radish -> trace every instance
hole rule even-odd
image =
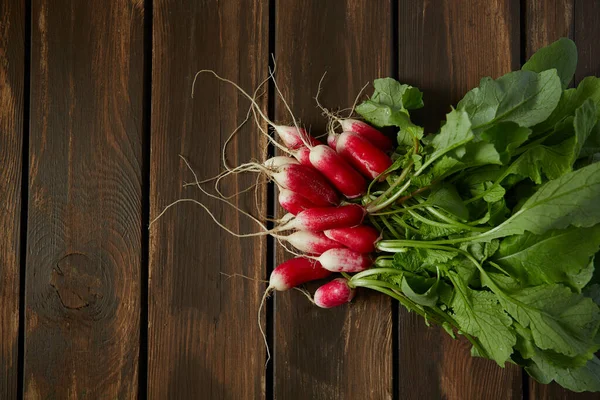
[[[269,284],[263,295],[258,311],[258,321],[259,329],[263,338],[267,351],[267,360],[265,366],[270,358],[270,352],[266,336],[261,323],[261,311],[267,297],[273,290],[280,291],[285,291],[307,282],[325,278],[332,274],[331,272],[322,268],[318,261],[304,257],[297,257],[286,261],[275,268],[270,275]]]
[[[279,203],[285,210],[294,215],[296,215],[303,210],[315,207],[314,203],[310,202],[309,200],[298,194],[287,189],[281,188],[279,191],[279,195],[278,197]]]
[[[268,291],[274,290],[281,291],[285,291],[302,284],[311,281],[325,278],[329,276],[331,272],[322,268],[321,264],[316,260],[303,257],[297,257],[286,261],[281,264],[274,269],[270,276]]]
[[[276,156],[266,160],[263,164],[265,167],[277,169],[278,168],[288,164],[297,164],[300,162],[299,161],[293,158],[285,156]]]
[[[337,205],[339,202],[339,196],[322,175],[312,167],[298,164],[289,164],[283,166],[277,171],[270,174],[271,176],[279,186],[297,193],[317,206]]]
[[[310,161],[315,168],[320,172],[345,196],[350,199],[362,196],[365,192],[367,183],[364,178],[351,166],[332,149],[325,145],[314,146],[310,151]]]
[[[300,147],[294,150],[292,150],[292,153],[296,160],[301,164],[312,167],[312,165],[310,161],[310,150],[308,147],[304,146],[300,146]]]
[[[321,264],[323,268],[333,272],[345,272],[349,273],[360,272],[369,268],[373,263],[373,261],[369,254],[362,254],[346,248],[335,248],[326,251],[316,258]]]
[[[365,210],[362,206],[355,204],[351,204],[338,207],[318,207],[305,210],[297,214],[295,218],[277,228],[277,231],[296,229],[317,232],[324,231],[330,229],[356,226],[361,224],[365,214]]]
[[[366,139],[353,132],[344,132],[337,138],[336,150],[341,156],[364,175],[372,179],[376,178],[391,166],[393,162],[390,157]]]
[[[356,290],[352,288],[348,285],[348,281],[344,278],[336,278],[330,282],[319,287],[314,294],[314,303],[321,308],[332,308],[350,302],[354,297]]]
[[[386,136],[381,132],[363,121],[352,119],[339,119],[338,122],[341,126],[343,131],[350,131],[358,134],[366,139],[378,148],[385,152],[391,152],[394,147],[392,139]]]
[[[370,253],[375,251],[375,243],[381,239],[381,235],[379,231],[371,226],[363,225],[345,228],[338,228],[327,230],[323,232],[326,237],[340,243],[341,244],[350,249],[362,253]]]
[[[318,232],[302,231],[298,231],[286,236],[275,236],[278,238],[286,241],[299,250],[309,254],[320,255],[328,250],[336,248],[341,248],[344,246],[336,241],[329,238],[322,233]]]
[[[206,72],[212,73],[216,78],[231,84],[239,90],[243,95],[249,99],[254,106],[256,111],[277,133],[288,148],[295,149],[303,145],[310,149],[310,162],[333,183],[333,185],[347,197],[352,198],[358,197],[365,193],[366,183],[360,174],[349,165],[330,148],[322,144],[316,139],[311,137],[304,129],[299,127],[274,78],[273,83],[277,92],[280,96],[286,108],[292,117],[294,122],[293,126],[286,126],[276,124],[267,117],[253,97],[232,81],[221,77],[213,71],[207,70],[201,70],[195,75]],[[280,182],[275,178],[278,183],[284,187],[304,195],[303,193]],[[309,197],[305,196],[316,204],[319,204]],[[274,77],[272,71],[270,76]]]
[[[322,143],[317,139],[308,134],[304,128],[296,128],[295,126],[291,126],[279,125],[271,124],[278,135],[287,148],[291,150],[295,150],[305,145],[305,140],[312,146],[316,146]]]
[[[334,132],[330,132],[327,137],[327,143],[332,149],[336,150],[336,148],[337,140],[339,135]]]

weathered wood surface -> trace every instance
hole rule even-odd
[[[83,2],[34,0],[31,6],[31,123],[29,157],[29,192],[26,255],[24,389],[26,398],[136,398],[138,390],[138,371],[140,316],[140,278],[142,247],[142,163],[143,69],[143,2],[103,1]]]
[[[266,352],[257,324],[257,313],[265,285],[240,277],[228,277],[222,274],[240,274],[258,280],[266,278],[266,242],[264,237],[236,239],[218,227],[204,210],[195,204],[183,203],[170,210],[151,227],[150,249],[148,394],[150,398],[258,399],[265,396],[266,385],[265,362]],[[221,149],[229,135],[246,116],[249,102],[239,96],[235,89],[207,74],[198,76],[194,98],[190,96],[194,74],[201,69],[211,69],[251,91],[266,77],[268,62],[268,2],[263,0],[187,2],[159,0],[154,2],[153,35],[151,174],[150,216],[155,218],[166,205],[180,198],[195,198],[201,201],[228,227],[237,232],[259,231],[258,227],[249,219],[239,216],[235,210],[202,194],[196,187],[182,188],[182,181],[193,182],[193,176],[178,155],[184,155],[201,178],[214,176],[222,170]],[[228,147],[228,162],[233,165],[260,158],[266,145],[264,137],[250,123]],[[227,179],[223,189],[227,195],[253,184],[254,175]],[[251,195],[231,200],[241,208],[256,212]],[[258,210],[263,216],[266,211],[266,187],[259,187]],[[260,101],[266,110],[266,96]]]
[[[497,77],[515,68],[535,50],[563,36],[574,38],[580,53],[574,85],[587,75],[600,75],[600,0],[336,1],[265,0],[221,1],[129,0],[84,2],[72,0],[0,0],[0,199],[4,205],[0,225],[0,398],[74,398],[355,399],[600,399],[599,395],[575,394],[554,385],[539,385],[512,365],[500,370],[493,362],[470,358],[468,342],[454,339],[383,297],[363,290],[351,305],[334,310],[317,310],[298,292],[277,293],[260,314],[271,345],[272,363],[265,369],[266,353],[257,322],[258,309],[270,270],[286,257],[281,249],[272,250],[264,237],[236,239],[217,227],[204,209],[187,202],[170,209],[146,231],[148,222],[170,203],[183,197],[201,200],[226,226],[237,232],[256,231],[258,227],[226,205],[182,184],[194,179],[179,155],[185,156],[201,179],[222,171],[220,148],[247,112],[249,103],[228,85],[207,74],[198,78],[194,99],[189,95],[196,70],[210,68],[251,92],[266,77],[271,52],[277,63],[277,80],[295,115],[316,135],[324,133],[325,121],[313,98],[322,74],[327,71],[320,100],[332,109],[349,107],[364,84],[380,76],[394,76],[425,91],[426,109],[415,113],[416,120],[435,132],[446,111],[484,76]],[[250,123],[232,141],[226,156],[231,165],[264,157],[268,143]],[[263,216],[275,203],[274,192],[261,184],[255,208],[253,192],[230,200],[235,205]],[[272,87],[257,101],[281,123],[292,120]],[[228,194],[253,185],[254,175],[229,177],[221,187]],[[241,273],[251,279],[224,276]]]
[[[21,194],[22,172],[22,155],[24,120],[24,100],[25,14],[25,1],[1,1],[0,6],[0,180],[0,203],[2,207],[0,214],[0,366],[0,398],[15,398],[18,390],[18,346],[20,275]]]

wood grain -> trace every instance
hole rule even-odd
[[[527,0],[525,37],[527,38],[526,57],[530,57],[534,52],[562,37],[569,37],[574,40],[578,48],[578,65],[572,85],[576,85],[585,77],[591,75],[600,76],[600,53],[597,46],[600,29],[598,18],[600,14],[600,1],[596,0],[586,1],[564,0],[541,1],[537,0]],[[554,383],[547,385],[540,384],[529,378],[530,399],[543,400],[569,400],[600,399],[600,393],[574,393]]]
[[[391,299],[363,290],[350,305],[329,310],[321,310],[312,305],[297,291],[275,294],[275,333],[274,398],[279,399],[305,398],[310,399],[392,399],[392,328]],[[391,30],[392,18],[390,2],[350,1],[325,1],[276,1],[275,22],[275,53],[278,69],[277,80],[294,113],[314,135],[323,134],[326,121],[316,107],[314,99],[319,81],[323,73],[327,72],[320,98],[324,105],[334,109],[350,107],[363,85],[375,78],[390,75],[393,55]],[[290,124],[291,119],[280,102],[276,102],[276,121]],[[277,260],[282,261],[284,256],[280,249]],[[319,285],[308,285],[313,290]]]
[[[149,398],[259,399],[265,397],[265,348],[257,325],[257,313],[265,285],[242,277],[228,277],[222,274],[241,274],[255,280],[266,278],[266,243],[264,238],[235,238],[217,226],[199,205],[182,203],[171,209],[151,227],[149,303]],[[184,181],[193,181],[193,176],[177,155],[184,155],[202,179],[222,171],[221,148],[229,135],[246,115],[249,104],[235,89],[207,74],[199,76],[193,99],[189,96],[195,73],[201,69],[212,69],[251,92],[268,74],[268,2],[264,0],[183,2],[167,0],[156,0],[153,6],[153,41],[151,195],[151,218],[156,217],[166,205],[180,198],[195,198],[202,202],[228,227],[237,232],[259,231],[258,227],[233,209],[202,194],[195,187],[181,188]],[[228,148],[228,162],[233,165],[261,158],[266,142],[253,125],[239,133]],[[223,189],[226,194],[232,194],[252,184],[256,176],[240,176],[227,179]],[[239,207],[256,213],[251,194],[231,200]],[[258,193],[258,209],[262,215],[266,210],[266,189],[262,185]],[[266,110],[266,96],[260,100]]]
[[[528,59],[536,50],[553,42],[562,37],[568,37],[573,38],[573,24],[574,6],[575,0],[549,0],[545,1],[535,0],[527,0],[525,3],[525,29],[524,36],[526,45],[525,54]]]
[[[26,281],[26,318],[24,374],[25,398],[108,398],[131,399],[137,396],[140,309],[141,221],[142,186],[143,2],[97,0],[92,2],[34,0],[32,4],[31,126]]]
[[[497,77],[519,67],[519,2],[512,0],[471,0],[467,1],[424,1],[399,3],[399,43],[398,74],[400,81],[417,86],[424,92],[425,108],[415,113],[415,120],[426,126],[426,132],[436,131],[451,105],[456,103],[470,89],[478,85],[480,78],[487,76]],[[493,361],[470,357],[469,345],[463,340],[453,340],[439,327],[427,328],[420,318],[401,309],[399,317],[399,398],[408,399],[435,398],[458,399],[518,399],[522,397],[520,369],[509,365],[502,370]]]
[[[580,0],[575,2],[573,38],[577,45],[578,51],[578,64],[574,79],[577,83],[587,76],[595,76],[600,77],[600,46],[598,46],[598,40],[600,37],[600,0]]]
[[[20,236],[22,159],[24,103],[25,1],[1,1],[0,6],[0,158],[1,162],[0,175],[0,202],[2,209],[0,216],[0,368],[0,398],[11,399],[17,397],[19,304]]]

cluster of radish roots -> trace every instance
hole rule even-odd
[[[197,187],[205,196],[220,201],[251,220],[257,226],[257,231],[248,233],[235,232],[221,223],[204,203],[195,199],[183,198],[168,205],[151,223],[159,219],[170,207],[183,202],[192,202],[202,207],[221,228],[239,238],[271,235],[289,252],[296,256],[278,265],[272,272],[259,311],[259,316],[266,297],[273,291],[283,291],[298,287],[307,282],[328,278],[335,273],[340,274],[319,287],[312,296],[300,288],[314,304],[323,308],[335,307],[352,301],[357,287],[352,283],[368,272],[373,264],[377,241],[381,239],[381,232],[364,221],[369,213],[378,212],[396,200],[390,193],[370,194],[371,186],[385,177],[385,172],[393,164],[390,155],[394,148],[393,140],[363,121],[351,117],[354,106],[349,111],[350,117],[343,117],[324,108],[315,96],[317,103],[327,118],[327,143],[323,143],[300,126],[282,95],[272,72],[251,95],[233,82],[218,75],[213,71],[202,70],[196,76],[193,83],[203,73],[211,74],[218,79],[234,87],[251,102],[246,117],[237,127],[225,143],[222,151],[223,173],[205,180],[200,180],[186,159],[181,158],[193,175],[194,181],[184,185]],[[234,136],[250,120],[254,121],[259,130],[282,155],[260,161],[254,161],[231,167],[226,158],[226,148]],[[277,186],[279,203],[288,213],[278,220],[270,220],[275,226],[268,230],[266,223],[268,219],[241,209],[231,201],[231,197],[256,188],[265,177]],[[292,121],[290,125],[276,124],[263,113],[257,102],[269,78],[273,83],[276,91],[283,101]],[[233,195],[225,195],[221,190],[222,179],[242,173],[253,173],[257,175],[256,184]],[[263,128],[264,121],[272,129],[271,133]],[[213,185],[214,193],[206,189],[207,184]]]

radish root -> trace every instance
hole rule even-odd
[[[260,107],[260,106],[256,101],[255,97],[250,95],[236,83],[219,75],[213,70],[201,70],[196,73],[192,85],[192,97],[193,99],[194,90],[197,79],[200,74],[205,73],[209,73],[219,80],[230,84],[235,87],[238,91],[250,101],[252,106],[253,112],[257,112],[264,121],[271,126],[274,127],[277,125],[267,117]],[[261,125],[258,121],[255,114],[255,119],[256,123],[260,130],[268,139],[272,143],[283,151],[289,154],[290,153],[288,149],[282,146],[263,129]],[[273,77],[272,72],[273,74],[274,70],[270,70],[270,74],[267,80]]]
[[[266,348],[267,356],[265,364],[265,368],[267,366],[271,358],[271,356],[268,341],[264,330],[262,326],[261,319],[261,313],[265,302],[269,295],[273,290],[273,286],[268,286],[263,295],[258,311],[258,317],[257,317],[259,329],[262,336]]]
[[[237,277],[239,277],[255,282],[266,283],[270,282],[269,281],[261,279],[253,278],[242,274],[236,273],[232,274],[228,274],[224,272],[220,271],[220,274],[226,276],[228,280],[229,279]]]
[[[272,80],[274,86],[278,94],[286,109],[290,115],[292,119],[293,124],[303,144],[310,149],[313,147],[306,137],[302,130],[300,130],[298,123],[291,109],[279,87],[276,81],[274,74],[276,66],[276,62],[274,56],[272,56],[273,64],[273,69],[269,68],[269,74]]]
[[[315,303],[313,298],[309,291],[303,288],[296,287],[292,288],[300,292],[314,305]]]

